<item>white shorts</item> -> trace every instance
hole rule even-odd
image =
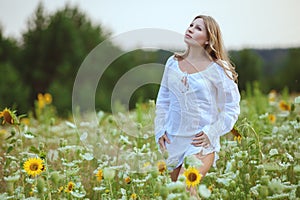
[[[180,166],[183,162],[185,157],[196,154],[202,152],[202,155],[206,155],[215,152],[215,151],[212,146],[211,146],[207,148],[201,147],[197,147],[191,144],[192,140],[195,136],[187,136],[189,137],[181,136],[171,135],[167,133],[167,137],[169,138],[171,144],[165,143],[167,151],[168,151],[168,157],[166,160],[166,164],[168,168],[168,170],[172,170]],[[217,158],[216,154],[215,156],[214,167]]]

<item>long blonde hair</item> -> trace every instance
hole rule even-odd
[[[213,60],[215,62],[221,66],[224,70],[226,74],[228,77],[236,82],[238,81],[237,77],[239,76],[235,70],[235,67],[229,58],[226,50],[225,50],[221,32],[220,28],[217,22],[211,16],[201,15],[197,15],[193,20],[193,21],[199,18],[203,19],[203,21],[206,27],[208,38],[208,44],[206,44],[204,48],[208,54]],[[175,57],[178,58],[184,58],[189,52],[189,46],[184,53],[175,53]],[[227,71],[231,71],[231,75],[228,74]]]

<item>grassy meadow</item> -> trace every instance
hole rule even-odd
[[[171,182],[163,159],[164,155],[159,152],[153,136],[154,100],[144,104],[138,104],[134,110],[129,113],[121,113],[114,115],[99,111],[97,122],[89,116],[83,116],[79,123],[74,123],[72,117],[65,119],[60,118],[55,111],[50,94],[39,94],[35,102],[35,110],[24,115],[18,115],[9,108],[0,111],[0,120],[2,124],[0,128],[0,199],[144,199],[193,199],[186,190],[187,187],[196,187],[200,199],[300,199],[300,97],[283,92],[279,94],[273,90],[267,95],[262,94],[259,90],[254,88],[251,92],[243,93],[241,104],[241,113],[233,131],[221,138],[221,149],[216,168],[212,168],[205,178],[193,171],[193,167],[201,164],[191,158],[185,159],[184,167],[191,170],[180,176],[178,182]],[[124,129],[119,126],[130,127]],[[134,129],[133,133],[129,132]]]

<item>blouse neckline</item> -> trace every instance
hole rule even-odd
[[[175,59],[174,57],[174,59],[176,63],[176,65],[179,71],[182,73],[190,75],[195,75],[204,73],[204,72],[209,70],[213,65],[215,62],[213,61],[207,65],[208,66],[204,69],[203,70],[192,73],[188,73],[181,70],[183,69],[180,68],[178,59]]]

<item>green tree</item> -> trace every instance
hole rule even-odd
[[[11,64],[7,63],[1,63],[0,66],[0,72],[1,76],[0,81],[0,108],[1,110],[7,107],[11,108],[16,109],[21,113],[23,113],[27,112],[27,105],[29,93],[29,88],[24,84],[22,84],[21,80],[21,76],[17,70]]]
[[[16,61],[18,58],[20,50],[18,46],[17,41],[12,38],[8,38],[4,36],[2,32],[2,28],[0,26],[0,63],[9,63],[13,65],[14,65],[17,63]]]
[[[12,107],[17,110],[21,112],[27,112],[27,105],[29,88],[22,82],[21,75],[16,68],[17,62],[19,58],[19,54],[20,50],[18,46],[17,41],[12,38],[6,37],[2,34],[2,30],[0,27],[0,109],[4,109],[6,107]]]
[[[30,96],[30,101],[33,102],[39,92],[51,92],[54,98],[54,102],[59,112],[64,112],[71,109],[71,100],[72,88],[78,68],[86,56],[93,48],[107,37],[109,33],[99,26],[93,24],[89,18],[76,7],[71,7],[67,5],[62,9],[57,11],[51,15],[47,15],[42,4],[39,4],[33,16],[28,23],[28,29],[23,35],[23,43],[21,47],[21,52],[22,64],[19,62],[19,68],[31,89]],[[61,90],[66,91],[61,93]]]
[[[284,87],[288,87],[289,91],[292,92],[299,92],[300,90],[300,48],[291,48],[285,61],[284,66],[276,75],[277,85],[281,88],[279,89],[284,89]]]
[[[236,66],[236,70],[239,75],[239,88],[242,90],[246,90],[247,84],[249,83],[251,84],[256,81],[261,81],[262,75],[263,60],[252,50],[250,49],[245,49],[240,51],[231,53],[231,58],[234,63]]]

